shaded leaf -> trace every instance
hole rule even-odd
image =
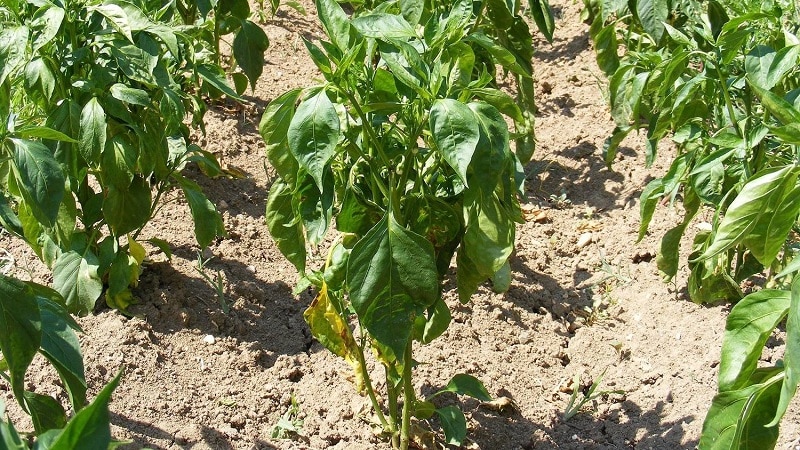
[[[32,290],[26,283],[0,274],[0,351],[8,368],[8,374],[14,395],[22,405],[23,400],[25,374],[39,348],[42,336],[40,314],[36,298]]]
[[[348,263],[347,278],[352,304],[361,322],[375,339],[392,350],[398,360],[402,362],[415,318],[439,299],[439,284],[433,247],[426,239],[404,228],[389,213],[353,247]]]
[[[196,239],[201,248],[205,248],[218,236],[227,236],[222,219],[215,207],[203,193],[200,187],[195,183],[183,177],[178,176],[176,178],[180,185],[189,204],[190,210],[194,224],[194,231]]]
[[[269,45],[268,37],[261,27],[249,20],[242,20],[240,29],[235,35],[233,43],[233,53],[237,63],[243,70],[250,82],[251,89],[255,89],[255,83],[262,73],[264,65],[264,54]]]
[[[270,234],[281,252],[296,268],[302,275],[305,271],[306,259],[305,238],[301,220],[296,216],[293,201],[293,193],[290,186],[282,180],[276,180],[270,188],[267,203],[265,217]]]

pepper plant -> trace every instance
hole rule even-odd
[[[393,1],[367,5],[349,17],[334,0],[317,0],[316,7],[328,40],[304,43],[325,80],[321,85],[288,91],[268,104],[260,126],[270,164],[278,175],[270,189],[266,211],[267,225],[278,247],[319,294],[303,315],[317,341],[352,365],[358,390],[369,396],[381,427],[395,448],[407,449],[412,438],[411,419],[439,418],[447,443],[460,444],[466,436],[466,419],[456,406],[435,407],[430,398],[418,398],[413,386],[414,348],[432,341],[446,331],[452,316],[441,289],[455,254],[458,298],[466,303],[483,282],[506,270],[514,245],[515,223],[523,221],[518,198],[523,192],[522,164],[528,161],[532,141],[531,98],[523,91],[516,99],[497,87],[496,66],[529,83],[531,78],[530,31],[519,15],[519,5],[502,2],[437,2]],[[478,379],[459,373],[438,393],[455,392],[487,401],[490,397]],[[385,400],[382,404],[365,357],[370,347],[385,374]],[[323,268],[307,268],[307,246],[315,247],[325,242],[330,248]],[[518,27],[503,40],[487,32]],[[332,242],[325,240],[334,224],[338,233]],[[516,154],[510,149],[513,139],[522,143]],[[500,17],[511,19],[502,26],[491,25]],[[515,124],[510,133],[504,115]]]
[[[647,130],[647,163],[653,162],[659,139],[671,137],[679,152],[665,176],[649,183],[642,192],[640,240],[644,237],[659,201],[683,201],[684,219],[662,237],[658,266],[667,280],[677,275],[680,263],[678,245],[692,220],[706,207],[714,211],[709,228],[696,234],[689,262],[688,294],[695,302],[738,301],[728,317],[720,364],[718,393],[706,418],[700,447],[704,449],[773,448],[778,436],[778,425],[796,391],[800,370],[799,282],[791,280],[798,272],[796,229],[799,212],[800,116],[800,44],[796,6],[788,2],[700,2],[692,0],[672,2],[642,1],[588,3],[599,67],[609,76],[609,100],[617,126],[604,149],[609,166],[622,139],[633,130]],[[785,321],[787,337],[786,358],[772,367],[757,368],[758,358],[771,333]],[[766,279],[765,288],[744,296],[741,284],[756,274]],[[622,57],[616,52],[620,42],[629,50]]]
[[[110,306],[123,310],[134,300],[130,289],[138,280],[146,252],[137,239],[143,228],[164,204],[165,197],[177,198],[171,192],[180,191],[190,207],[199,246],[204,247],[224,231],[220,215],[195,182],[182,176],[183,167],[193,162],[211,176],[223,174],[214,156],[191,142],[189,122],[200,127],[205,109],[203,91],[215,90],[238,100],[238,94],[227,84],[225,73],[207,47],[192,31],[203,24],[184,25],[160,2],[112,0],[27,1],[8,0],[0,8],[0,140],[0,225],[24,239],[53,272],[53,286],[63,295],[71,313],[86,314],[102,294]],[[235,55],[244,47],[248,56],[238,60],[257,63],[267,41],[251,42],[253,24],[238,17],[246,43],[234,46]],[[261,72],[241,63],[252,83]],[[167,244],[156,238],[150,241],[163,248]]]

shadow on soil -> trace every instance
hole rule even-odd
[[[153,450],[165,450],[178,447],[187,450],[192,449],[199,444],[204,448],[212,448],[216,450],[233,450],[237,448],[229,437],[222,431],[206,426],[202,427],[200,433],[202,437],[202,442],[188,442],[178,437],[176,433],[171,433],[157,426],[143,422],[130,419],[119,414],[111,413],[111,423],[127,430],[132,433],[138,442],[165,441],[171,443],[166,447],[150,443],[146,448]],[[270,444],[262,441],[256,441],[251,448],[256,448],[260,450],[276,450],[277,448]],[[131,450],[143,448],[141,444],[130,443],[117,447],[123,450]]]
[[[655,408],[645,411],[637,404],[628,400],[615,404],[615,408],[605,413],[581,413],[566,421],[559,419],[549,426],[537,425],[533,431],[531,441],[521,447],[525,449],[545,449],[549,448],[570,449],[619,449],[630,448],[656,450],[695,449],[698,442],[694,440],[686,441],[686,433],[683,428],[684,424],[697,420],[694,416],[688,415],[674,421],[663,421],[665,404],[660,401]]]
[[[174,265],[182,249],[177,249],[172,263],[157,263],[150,267],[141,280],[137,293],[143,301],[132,310],[136,315],[144,315],[155,333],[169,334],[186,329],[195,329],[201,334],[233,337],[252,350],[261,352],[262,356],[257,362],[264,368],[271,367],[279,355],[291,355],[307,352],[311,344],[311,335],[301,317],[307,300],[297,300],[290,286],[281,281],[273,283],[264,282],[250,272],[244,264],[238,261],[216,258],[206,267],[209,275],[223,269],[226,277],[226,300],[230,309],[227,314],[223,312],[216,291],[198,275],[191,277],[175,269]],[[194,260],[185,262],[194,266]]]

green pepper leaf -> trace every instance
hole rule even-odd
[[[65,177],[60,166],[48,148],[40,142],[11,138],[10,140],[14,147],[13,161],[19,178],[18,184],[23,198],[38,221],[45,226],[53,226],[56,221],[60,205],[65,193]]]
[[[41,352],[56,369],[66,389],[73,407],[77,411],[85,405],[87,387],[83,361],[79,342],[75,331],[80,329],[62,304],[63,299],[58,292],[43,286],[35,285],[34,289],[41,314],[42,330]]]
[[[716,450],[773,448],[778,437],[778,427],[769,427],[765,426],[771,419],[781,390],[782,370],[771,368],[757,370],[743,389],[720,392],[714,398],[703,425],[699,448]]]
[[[433,247],[425,238],[406,229],[397,222],[392,214],[388,213],[370,232],[357,242],[352,251],[348,262],[347,279],[352,304],[360,320],[375,339],[392,350],[398,360],[402,362],[416,316],[421,314],[439,299],[439,284]]]
[[[282,254],[295,266],[299,273],[305,273],[306,257],[305,238],[301,220],[296,216],[293,201],[293,193],[291,187],[282,180],[276,180],[270,188],[266,208],[265,218],[271,235]]]
[[[201,188],[196,183],[181,176],[175,175],[175,177],[179,183],[189,204],[191,214],[193,219],[195,236],[199,245],[203,248],[207,247],[217,236],[227,236],[222,219],[215,207],[203,193]]]
[[[430,127],[435,145],[445,160],[455,171],[463,183],[467,185],[467,170],[480,139],[480,129],[473,112],[468,106],[454,99],[438,99],[433,103],[430,113]]]
[[[796,277],[793,282],[791,288],[790,302],[788,310],[788,315],[786,325],[786,346],[784,358],[784,364],[785,372],[779,400],[774,417],[767,426],[769,427],[774,426],[777,432],[777,425],[783,417],[791,401],[795,396],[800,379],[800,277]]]
[[[264,112],[259,127],[260,133],[266,145],[266,152],[269,162],[283,180],[293,186],[297,177],[298,167],[298,162],[289,150],[288,137],[289,126],[295,113],[295,105],[302,91],[298,88],[286,92],[269,103]]]
[[[88,249],[83,255],[73,250],[61,254],[56,260],[53,269],[53,286],[63,297],[70,312],[74,314],[85,315],[92,310],[103,289],[103,284],[97,272],[99,262],[96,256]]]
[[[320,192],[324,192],[323,177],[330,161],[334,154],[341,134],[339,118],[333,104],[328,97],[325,90],[321,90],[313,96],[305,100],[300,104],[291,120],[288,130],[288,142],[290,150],[299,163],[313,178]]]
[[[42,336],[42,328],[40,312],[36,298],[31,288],[24,282],[0,274],[0,338],[0,351],[8,367],[8,372],[12,389],[19,402],[23,404],[25,374],[39,348]]]
[[[269,45],[268,37],[261,27],[249,20],[242,20],[241,27],[234,37],[233,46],[233,53],[237,63],[242,69],[250,82],[251,89],[255,89],[255,84],[262,73],[264,65],[264,54]]]
[[[115,236],[122,236],[143,227],[150,218],[150,213],[152,202],[150,186],[141,176],[137,175],[127,187],[118,187],[112,184],[108,186],[102,208],[103,216]]]
[[[122,373],[121,371],[113,380],[103,388],[92,403],[77,413],[54,440],[48,450],[70,450],[79,448],[88,449],[107,449],[111,443],[110,418],[108,405],[114,390],[119,383]]]
[[[466,428],[466,419],[462,411],[457,406],[446,406],[435,411],[441,421],[441,425],[445,435],[445,442],[450,445],[461,446],[466,438],[467,429]]]
[[[721,354],[718,382],[720,392],[736,390],[745,387],[755,370],[763,348],[771,334],[781,321],[785,318],[790,306],[790,292],[785,290],[765,289],[748,295],[735,305],[728,316]]]

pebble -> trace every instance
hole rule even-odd
[[[593,233],[589,232],[587,232],[582,234],[578,237],[577,244],[577,248],[583,248],[589,245],[593,240]]]
[[[212,335],[206,335],[203,339],[203,341],[207,344],[215,344],[216,340],[214,336]]]

